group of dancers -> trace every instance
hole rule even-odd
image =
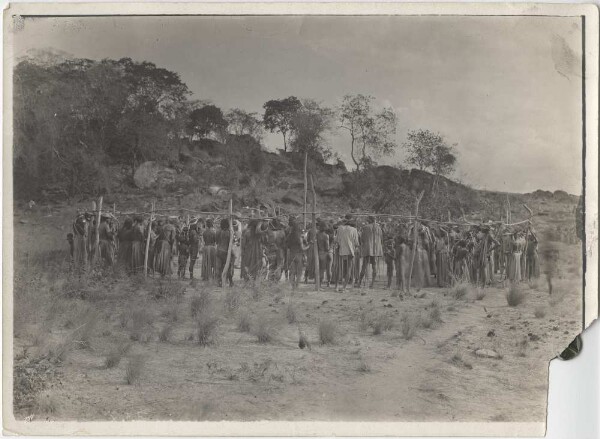
[[[113,214],[102,212],[98,226],[96,213],[80,212],[73,223],[73,232],[67,235],[74,267],[83,271],[96,259],[104,265],[116,267],[132,274],[145,272],[154,276],[187,278],[194,279],[194,270],[199,259],[200,279],[207,281],[215,280],[220,286],[224,270],[229,262],[225,280],[233,286],[235,268],[239,267],[241,280],[263,279],[279,281],[284,277],[290,281],[293,288],[316,279],[316,266],[321,284],[343,291],[350,287],[374,286],[381,263],[386,264],[386,277],[384,287],[405,290],[409,287],[448,287],[458,282],[470,282],[484,287],[505,280],[516,282],[539,277],[538,238],[530,222],[518,227],[497,223],[471,224],[455,224],[424,220],[404,221],[349,214],[339,218],[317,218],[315,229],[300,216],[240,219],[235,216],[230,226],[229,216],[219,219],[213,218],[165,216],[151,220],[140,215],[126,216],[121,221]]]

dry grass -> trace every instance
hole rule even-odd
[[[267,317],[266,315],[262,315],[258,317],[253,333],[257,337],[258,343],[268,343],[272,342],[275,338],[277,333],[277,328],[275,322]]]
[[[170,341],[170,338],[173,330],[173,326],[172,324],[168,324],[163,327],[159,333],[159,341],[162,342],[166,342]]]
[[[196,316],[196,334],[198,343],[202,346],[207,346],[215,343],[216,342],[218,330],[220,323],[218,316],[211,310],[206,310]]]
[[[393,319],[387,314],[377,316],[371,323],[373,330],[373,335],[379,335],[386,331],[388,331],[392,329],[394,325]]]
[[[292,324],[296,322],[296,312],[294,307],[292,303],[290,302],[287,307],[286,312],[286,317],[289,324]]]
[[[34,404],[34,411],[39,414],[48,415],[57,414],[59,406],[58,402],[56,398],[53,394],[48,391],[43,391],[36,396]]]
[[[368,328],[372,326],[372,318],[366,310],[364,310],[360,313],[359,318],[359,330],[363,332],[368,330]]]
[[[453,364],[459,367],[464,367],[468,369],[472,369],[473,368],[472,363],[464,359],[463,355],[459,352],[457,352],[451,357],[450,362]]]
[[[538,306],[540,307],[536,307],[534,311],[534,316],[537,318],[544,318],[546,315],[546,310],[544,307]]]
[[[168,322],[173,323],[179,321],[179,310],[180,306],[177,300],[172,300],[168,302],[168,303],[165,309],[162,311],[161,316],[166,318]]]
[[[463,282],[464,283],[459,283],[454,286],[450,291],[451,296],[456,300],[460,300],[468,296],[472,288],[472,287],[469,283]]]
[[[81,348],[89,348],[91,345],[91,339],[95,334],[96,328],[100,319],[99,313],[94,309],[88,309],[77,319],[78,321],[77,326],[72,333],[71,337],[74,344]]]
[[[539,286],[539,283],[537,279],[532,279],[534,280],[530,280],[528,283],[529,288],[533,290],[538,290]]]
[[[525,294],[516,283],[512,283],[509,288],[506,294],[506,299],[509,306],[515,307],[522,303],[525,299]]]
[[[402,333],[404,339],[409,340],[413,338],[416,333],[417,328],[419,325],[419,318],[411,314],[404,314],[402,321],[401,329]]]
[[[359,364],[357,370],[362,373],[370,373],[372,370],[370,365],[367,361],[362,355],[359,360]]]
[[[226,313],[232,314],[236,312],[239,308],[241,304],[242,298],[242,291],[237,288],[233,288],[228,290],[224,298],[224,305]]]
[[[251,326],[251,318],[248,312],[246,311],[245,311],[238,315],[237,328],[240,332],[250,332]]]
[[[104,366],[108,369],[116,367],[120,362],[123,356],[130,350],[131,344],[129,343],[122,343],[112,349],[106,356]]]
[[[212,303],[212,298],[208,290],[202,290],[199,295],[193,298],[190,305],[191,309],[191,315],[193,319],[200,315],[206,312]]]
[[[522,357],[526,357],[529,344],[528,338],[527,337],[523,337],[520,341],[516,342],[517,352],[517,356]]]
[[[145,358],[141,355],[134,355],[129,358],[128,363],[126,367],[125,379],[127,384],[132,385],[139,380],[146,362]]]
[[[338,332],[336,324],[332,321],[327,320],[323,320],[319,322],[318,330],[318,334],[321,345],[334,344],[336,340],[337,336],[337,332]]]
[[[153,324],[153,316],[147,312],[144,308],[142,308],[133,312],[131,316],[132,327],[130,333],[130,339],[134,341],[147,342],[152,338]]]
[[[478,288],[475,293],[475,299],[479,301],[485,298],[486,294],[485,290],[482,288]]]

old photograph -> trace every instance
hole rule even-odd
[[[11,209],[3,214],[12,227],[10,275],[9,339],[13,347],[5,367],[14,419],[28,423],[145,421],[428,422],[542,425],[546,423],[549,362],[568,348],[597,312],[585,302],[586,218],[590,189],[586,187],[586,159],[597,145],[586,143],[586,32],[590,26],[583,14],[419,14],[341,15],[331,14],[93,15],[15,15],[5,14],[5,74],[10,76],[10,135],[5,142],[5,168],[10,167]]]

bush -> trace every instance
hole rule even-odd
[[[225,296],[224,301],[225,308],[226,312],[231,314],[235,312],[239,309],[241,303],[241,299],[242,295],[240,290],[236,288],[231,288],[233,289],[228,290]]]
[[[173,325],[169,324],[166,324],[162,329],[159,334],[159,341],[164,342],[168,342],[170,339],[173,328]]]
[[[125,374],[126,383],[130,385],[134,384],[139,378],[143,370],[145,363],[145,358],[141,355],[130,356],[128,363],[126,367],[126,376]]]
[[[357,370],[362,373],[370,373],[371,371],[371,367],[369,363],[367,362],[365,358],[361,356]]]
[[[238,320],[237,327],[240,332],[250,332],[251,326],[251,319],[249,313],[245,311],[239,315]]]
[[[374,319],[372,323],[373,331],[373,335],[378,335],[393,328],[394,324],[393,320],[390,316],[386,315],[382,315]]]
[[[206,311],[210,306],[212,302],[212,298],[210,294],[207,290],[202,290],[199,295],[193,298],[191,302],[191,314],[192,318],[195,318]]]
[[[289,324],[292,324],[296,322],[296,314],[295,309],[292,303],[289,303],[286,310],[286,317]]]
[[[485,290],[481,288],[480,288],[476,290],[475,297],[476,300],[482,300],[484,297],[485,299],[486,294]]]
[[[271,342],[275,338],[277,330],[275,325],[273,321],[269,320],[266,316],[259,316],[254,333],[259,343],[267,343]]]
[[[129,343],[122,343],[116,347],[111,350],[107,355],[105,359],[105,368],[109,369],[118,366],[122,358],[129,350],[131,346]]]
[[[331,344],[335,343],[337,336],[337,328],[334,322],[330,321],[320,321],[318,329],[318,333],[320,342],[322,345]]]
[[[471,289],[471,285],[467,283],[459,283],[454,286],[450,291],[451,295],[454,299],[459,300],[465,298],[468,294]]]
[[[197,315],[196,319],[197,325],[197,340],[200,345],[205,346],[212,344],[216,342],[217,331],[220,323],[218,317],[212,312],[205,310],[202,314]]]
[[[405,314],[403,318],[401,330],[403,335],[404,339],[409,340],[413,338],[416,333],[416,330],[419,323],[418,318],[412,315]]]
[[[509,306],[513,307],[517,306],[523,302],[525,298],[525,294],[519,287],[516,283],[512,283],[509,287],[508,291],[506,295],[506,299]]]
[[[132,322],[132,329],[130,335],[130,339],[134,341],[148,342],[151,338],[152,320],[152,316],[143,309],[139,309],[141,310],[134,311],[131,318]]]

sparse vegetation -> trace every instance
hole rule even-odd
[[[132,327],[130,333],[130,339],[134,341],[147,342],[151,340],[152,334],[152,328],[153,320],[152,315],[147,312],[143,307],[133,312],[131,318],[132,323]]]
[[[528,338],[526,336],[516,343],[517,351],[517,355],[520,357],[526,357],[527,355],[527,351],[529,344]]]
[[[417,328],[419,324],[419,318],[411,314],[404,314],[401,327],[402,333],[404,339],[409,340],[413,338],[416,333]]]
[[[141,375],[146,361],[144,356],[137,354],[129,357],[128,363],[126,367],[126,371],[125,378],[127,384],[132,385],[137,382]]]
[[[333,321],[326,320],[322,320],[319,324],[318,329],[319,340],[322,345],[333,344],[335,343],[337,336],[337,327]]]
[[[168,324],[163,327],[159,333],[159,341],[164,342],[168,342],[170,339],[173,328],[173,324]]]
[[[192,318],[196,318],[200,315],[206,312],[207,309],[211,306],[212,302],[212,298],[208,290],[201,290],[200,294],[192,299],[190,307],[191,307],[191,314]]]
[[[244,312],[240,313],[238,317],[237,328],[240,332],[250,332],[251,326],[251,318],[248,312],[244,311]]]
[[[58,403],[56,398],[50,391],[44,391],[36,396],[34,412],[45,415],[49,415],[56,414],[58,410]]]
[[[275,338],[277,333],[277,328],[275,322],[265,315],[262,315],[257,318],[256,325],[254,329],[254,335],[256,336],[259,343],[268,343],[272,342]]]
[[[535,308],[534,312],[534,316],[537,318],[544,318],[546,315],[546,309],[543,307],[539,306]]]
[[[509,306],[515,307],[522,303],[525,299],[525,295],[519,286],[515,283],[511,283],[508,290],[506,294],[506,299]]]
[[[475,293],[475,299],[479,301],[485,298],[486,294],[485,290],[482,288],[478,288]]]
[[[196,316],[197,340],[200,345],[205,346],[216,343],[217,332],[220,322],[219,318],[210,310],[205,310]]]
[[[372,369],[371,368],[370,364],[367,361],[362,355],[359,360],[359,364],[357,370],[362,373],[370,373]]]
[[[451,296],[456,300],[460,300],[468,296],[469,292],[471,291],[472,287],[471,285],[465,282],[461,283],[459,283],[454,286],[450,291]]]
[[[129,343],[122,343],[110,350],[106,357],[104,366],[108,369],[116,367],[120,362],[123,356],[130,350],[131,344]]]
[[[286,317],[289,324],[292,324],[296,322],[296,312],[294,307],[292,303],[290,302],[287,307],[286,312]]]
[[[373,335],[379,335],[384,332],[392,329],[394,325],[393,319],[388,315],[381,315],[372,320]]]
[[[232,314],[236,312],[239,308],[241,303],[242,295],[242,291],[237,288],[232,288],[227,291],[224,298],[224,304],[226,312]]]

